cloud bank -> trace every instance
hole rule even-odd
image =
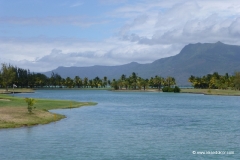
[[[64,17],[27,18],[15,17],[0,17],[0,24],[5,23],[12,25],[37,25],[41,26],[50,25],[78,25],[76,26],[98,25],[98,22],[103,21],[110,25],[116,24],[114,28],[102,32],[113,32],[111,37],[103,39],[99,41],[85,40],[79,38],[59,37],[51,38],[46,35],[42,37],[27,38],[15,37],[0,37],[0,52],[1,56],[0,61],[14,64],[20,67],[28,68],[36,72],[41,71],[48,71],[56,68],[59,66],[82,66],[105,65],[119,65],[132,62],[146,63],[150,63],[158,59],[175,55],[186,45],[190,43],[214,43],[218,41],[229,44],[240,45],[240,2],[235,0],[225,1],[221,0],[197,1],[184,0],[176,2],[174,1],[143,1],[131,3],[125,0],[120,2],[114,1],[114,7],[103,12],[102,15],[98,15],[99,19],[94,18],[90,19],[91,24],[84,22],[82,16]],[[81,3],[76,3],[72,5],[73,8],[85,5]],[[102,0],[100,4],[109,6],[110,4]],[[5,31],[0,29],[0,33]]]

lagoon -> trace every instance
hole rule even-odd
[[[198,94],[182,94],[154,92],[114,92],[102,90],[37,90],[36,93],[18,94],[14,96],[25,97],[59,99],[66,99],[78,101],[90,101],[97,102],[99,105],[70,109],[52,110],[52,112],[63,114],[68,117],[60,121],[45,125],[40,125],[32,127],[26,127],[14,129],[4,129],[0,130],[0,159],[5,159],[9,160],[14,159],[22,160],[43,159],[62,159],[66,160],[79,159],[150,159],[234,159],[240,159],[240,101],[240,97],[234,96],[209,96]]]

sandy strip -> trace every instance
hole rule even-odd
[[[0,101],[11,101],[8,99],[1,99],[0,97]]]

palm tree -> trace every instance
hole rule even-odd
[[[158,90],[160,90],[162,86],[162,85],[164,82],[164,78],[161,77],[156,75],[154,79],[153,78],[153,82],[156,86],[157,85]]]
[[[130,85],[131,85],[133,89],[136,89],[137,81],[137,75],[134,71],[130,77],[129,76],[130,81]]]
[[[124,85],[123,81],[124,83],[124,81],[120,79],[117,81],[117,85],[120,87],[118,88],[122,90],[122,89]]]
[[[89,80],[88,83],[88,84],[92,89],[94,85],[93,80]]]
[[[188,80],[190,83],[193,83],[195,79],[196,78],[192,75],[191,75]]]
[[[92,82],[93,83],[93,87],[94,86],[97,88],[102,86],[102,81],[98,76],[94,78]]]
[[[88,78],[86,76],[84,79],[83,86],[84,84],[84,88],[88,87]]]
[[[114,78],[111,83],[111,87],[115,89],[116,90],[118,90],[118,88],[119,90],[118,83]]]
[[[55,73],[53,71],[51,74],[50,80],[52,88],[54,85],[56,89],[56,84]]]
[[[62,78],[59,74],[55,74],[56,85],[60,86],[61,80]]]
[[[69,88],[73,88],[74,86],[74,81],[69,77],[67,77],[65,83],[65,85]]]
[[[231,89],[234,89],[234,80],[235,76],[231,76],[230,78],[229,76],[229,87],[231,87]]]
[[[107,78],[108,77],[104,76],[103,81],[103,86],[106,87],[107,85]]]
[[[140,77],[138,77],[137,80],[136,84],[139,90],[141,90],[143,84],[142,83],[143,79]]]
[[[65,83],[66,85],[66,81],[63,77],[60,82],[60,86],[63,87],[61,86],[66,86]]]
[[[144,91],[147,87],[148,89],[149,81],[150,80],[146,79],[144,80],[143,78],[141,82],[144,89]]]
[[[127,78],[123,81],[122,82],[122,83],[126,90],[129,88],[130,82],[129,83],[129,78]]]
[[[149,87],[150,85],[152,89],[154,86],[154,78],[152,76],[149,81]]]
[[[233,84],[234,82],[234,87],[236,90],[240,90],[240,72],[235,72],[234,77]]]
[[[102,88],[104,85],[102,79],[99,80],[97,86],[98,84],[98,88]]]
[[[214,89],[218,87],[216,87],[217,79],[215,76],[212,76],[210,80],[209,87],[209,88]]]
[[[111,80],[108,80],[107,83],[109,85],[111,85]]]
[[[176,78],[171,77],[167,77],[165,80],[166,83],[168,87],[172,87],[171,86],[176,84],[175,79]]]
[[[220,74],[219,76],[218,72],[214,72],[212,76],[216,78],[217,79],[221,78],[220,77]]]
[[[79,88],[80,88],[82,84],[82,80],[79,76],[75,76],[74,81],[74,82],[78,87]]]
[[[121,76],[121,80],[125,80],[126,79],[126,75],[122,74]]]

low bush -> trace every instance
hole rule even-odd
[[[174,88],[169,87],[166,87],[162,88],[162,91],[165,92],[173,92],[174,90]]]
[[[167,87],[162,88],[162,91],[165,92],[170,92],[179,93],[180,92],[180,88],[177,86],[173,87],[175,88]]]
[[[178,93],[182,90],[177,86],[175,86],[174,91],[174,93]]]

